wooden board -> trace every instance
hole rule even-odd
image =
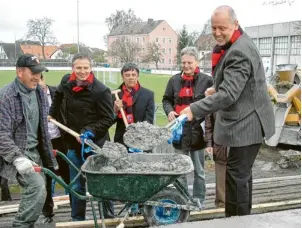
[[[301,206],[301,198],[296,200],[286,201],[271,203],[253,205],[252,210],[252,214],[276,211],[281,209],[298,208]],[[195,211],[190,213],[189,221],[195,221],[205,219],[215,218],[220,217],[224,217],[224,211],[223,207],[218,209],[214,209],[199,211]],[[77,228],[83,228],[94,227],[94,220],[87,220],[89,221],[71,222],[67,222],[57,223],[55,227],[66,228],[70,227]],[[125,225],[134,225],[132,224],[139,225],[144,224],[144,219],[141,215],[136,217],[131,217],[125,221]],[[106,219],[105,222],[106,226],[118,225],[120,221],[119,219]],[[102,220],[97,220],[98,224],[101,225]]]

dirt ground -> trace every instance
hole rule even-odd
[[[279,151],[282,150],[294,149],[295,150],[301,151],[301,147],[290,147],[286,146],[274,147],[269,147],[265,145],[262,145],[253,167],[253,179],[265,178],[285,176],[301,175],[301,164],[299,161],[299,167],[293,164],[286,169],[279,168],[278,162],[281,157]],[[205,167],[206,171],[206,183],[215,183],[215,174],[214,170],[215,168],[213,162],[206,161]],[[191,184],[193,183],[193,175],[190,175],[189,179]]]

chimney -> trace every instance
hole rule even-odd
[[[154,20],[150,18],[148,18],[148,25],[152,24]]]

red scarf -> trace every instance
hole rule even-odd
[[[240,26],[239,26],[238,30],[235,30],[229,42],[222,46],[220,46],[216,45],[213,50],[212,57],[212,74],[213,76],[214,72],[216,66],[219,62],[222,57],[225,53],[231,46],[243,33],[243,31]]]
[[[73,72],[70,76],[69,81],[76,81],[76,85],[71,89],[75,92],[79,92],[86,88],[93,83],[94,76],[92,72],[90,74],[86,80],[82,81],[76,80],[77,79],[75,73]]]
[[[194,79],[200,72],[199,66],[198,68],[197,66],[194,72],[194,76],[187,76],[186,74],[182,74],[182,79],[183,83],[179,93],[175,108],[175,112],[179,114],[180,114],[181,111],[190,105],[193,101],[193,92],[194,94],[193,87]]]
[[[140,84],[138,82],[135,87],[130,91],[127,88],[124,83],[122,86],[123,98],[122,96],[123,107],[126,117],[128,124],[130,124],[134,122],[133,107],[133,97],[135,94],[140,88]],[[120,112],[118,114],[119,119],[120,118],[122,118],[122,116]]]

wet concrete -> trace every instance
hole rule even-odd
[[[87,166],[86,170],[94,171],[102,173],[113,173],[117,172],[130,173],[156,173],[158,172],[163,174],[164,172],[183,173],[187,173],[193,170],[193,165],[190,157],[184,155],[172,154],[152,155],[154,154],[128,154],[128,156],[118,158],[118,159],[107,159],[100,155],[94,158],[91,163]]]
[[[171,137],[171,134],[169,130],[165,128],[161,128],[157,126],[150,124],[149,123],[145,121],[146,122],[140,122],[131,124],[127,129],[126,133],[124,135],[124,143],[131,148],[135,148],[145,151],[153,150],[152,149],[166,141]]]
[[[96,153],[101,154],[105,157],[111,159],[116,159],[125,156],[129,155],[128,154],[127,148],[123,145],[119,143],[115,143],[110,141],[106,141],[102,148],[102,149],[96,151]]]
[[[261,228],[285,228],[283,227],[290,228],[301,228],[301,209],[294,209],[296,210],[291,210],[261,214],[245,216],[210,220],[204,221],[183,223],[165,226],[156,226],[163,228],[222,228],[220,227],[229,228],[256,228],[254,227]]]

